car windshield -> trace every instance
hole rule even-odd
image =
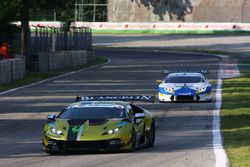
[[[198,83],[205,82],[204,79],[198,76],[172,76],[174,77],[170,77],[166,78],[165,83]]]
[[[66,109],[61,113],[58,116],[58,118],[65,119],[103,119],[120,118],[124,118],[125,116],[125,112],[124,108],[112,107],[83,107],[77,108],[79,107],[73,107],[75,108],[70,108]]]

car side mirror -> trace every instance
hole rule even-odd
[[[135,123],[140,123],[141,122],[144,117],[145,119],[145,114],[143,113],[136,113],[135,116]]]
[[[156,83],[161,84],[162,82],[162,80],[156,80]]]
[[[55,120],[56,116],[55,114],[49,114],[47,117],[48,120],[53,121]]]

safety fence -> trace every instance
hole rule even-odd
[[[36,25],[32,24],[31,38],[30,42],[31,42],[30,58],[31,62],[30,66],[33,71],[46,71],[65,68],[67,67],[74,66],[82,65],[87,63],[88,53],[92,51],[92,38],[91,29],[86,27],[67,27],[66,25],[58,27],[52,25],[42,24],[38,24]]]
[[[81,50],[92,50],[92,44],[91,29],[89,28],[83,27],[73,28],[69,31],[64,30],[64,28],[60,28],[41,26],[36,26],[31,33],[30,38],[31,38],[30,43],[31,41],[31,53],[46,52],[64,51]]]
[[[92,51],[92,32],[90,28],[83,26],[84,27],[77,26],[79,27],[70,26],[63,22],[30,22],[30,33],[29,38],[30,38],[29,42],[30,46],[29,53],[32,54],[36,54],[42,52],[68,51],[79,50],[83,50]],[[11,47],[11,51],[16,54],[20,54],[21,50],[20,46],[21,42],[21,33],[14,33],[8,42]],[[21,23],[17,21],[16,25],[20,27]]]

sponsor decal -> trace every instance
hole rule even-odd
[[[116,96],[110,95],[108,96],[86,96],[80,97],[82,101],[93,101],[98,100],[96,101],[101,100],[126,100],[130,101],[128,100],[134,101],[132,100],[137,101],[135,100],[140,101],[153,101],[154,97],[153,99],[154,96],[140,95],[130,95]],[[79,97],[77,97],[77,101],[79,101]]]
[[[178,95],[176,96],[181,95],[185,95],[183,96],[188,95],[195,95],[196,93],[196,91],[192,89],[191,89],[188,87],[183,87],[175,91],[175,95]]]
[[[96,22],[77,22],[72,24],[72,26],[79,27],[89,27],[96,30],[101,29],[123,30],[179,30],[177,31],[186,30],[198,31],[203,30],[221,30],[242,31],[250,31],[250,24],[248,23],[144,23],[136,22],[138,23],[126,22],[122,23]]]
[[[79,132],[80,130],[80,126],[74,126],[76,127],[72,127],[72,129],[71,129],[74,134]]]
[[[81,129],[81,127],[85,122],[86,124],[87,120],[69,120],[68,122],[70,126],[67,137],[68,142],[69,141],[76,141],[79,133],[80,133]]]
[[[71,27],[88,27],[94,30],[155,30],[153,31],[162,30],[168,30],[181,31],[185,30],[190,31],[250,31],[250,23],[179,23],[181,22],[173,23],[158,23],[128,22],[118,23],[110,22],[75,22],[71,24]],[[58,28],[62,28],[65,23],[63,22],[55,22],[57,21],[52,22],[34,21],[30,21],[29,24],[31,29],[34,29],[36,27],[43,27]],[[13,24],[20,26],[22,22],[14,22]]]

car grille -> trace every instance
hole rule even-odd
[[[54,142],[55,142],[58,147],[58,148],[62,149],[71,150],[105,150],[114,148],[120,148],[121,144],[120,145],[121,141],[120,139],[114,139],[110,140],[94,141],[64,141],[50,140]]]
[[[190,101],[194,100],[194,96],[188,95],[180,95],[182,96],[178,96],[177,95],[176,100],[185,101]]]

